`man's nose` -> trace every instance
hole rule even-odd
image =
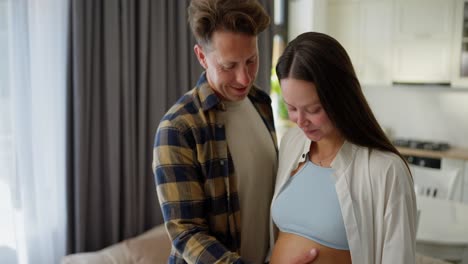
[[[252,78],[250,75],[249,70],[247,66],[245,66],[240,68],[237,74],[237,76],[236,78],[238,83],[244,86],[248,86],[251,82]]]

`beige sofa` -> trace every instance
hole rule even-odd
[[[160,225],[134,238],[126,240],[96,252],[84,253],[79,253],[66,256],[62,259],[62,264],[162,264],[167,262],[171,247],[164,225]],[[416,264],[450,264],[446,262],[417,254]]]
[[[62,264],[160,264],[167,263],[168,257],[170,253],[171,245],[165,229],[164,225],[160,225],[134,238],[129,239],[95,252],[73,254],[66,256],[62,259]]]

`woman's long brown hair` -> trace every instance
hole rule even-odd
[[[363,93],[349,56],[339,42],[327,35],[315,32],[308,32],[300,35],[287,45],[276,66],[276,72],[279,80],[290,78],[311,82],[315,84],[320,101],[330,120],[341,133],[345,139],[357,145],[373,148],[394,153],[400,157],[408,167],[405,159],[394,146],[385,134],[375,117]]]

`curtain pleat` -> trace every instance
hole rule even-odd
[[[271,78],[272,60],[273,45],[273,41],[274,31],[273,33],[274,25],[273,17],[274,11],[274,0],[258,0],[263,6],[268,14],[270,14],[271,20],[270,26],[263,32],[259,35],[258,42],[260,64],[258,73],[256,83],[261,89],[269,94],[271,89],[270,82]]]

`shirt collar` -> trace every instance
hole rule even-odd
[[[331,164],[331,167],[336,170],[337,174],[338,175],[342,174],[347,168],[351,163],[354,158],[356,152],[358,148],[357,146],[345,140],[342,146],[334,159]]]
[[[357,146],[345,140],[343,144],[338,152],[336,156],[330,164],[331,168],[335,169],[338,175],[345,170],[352,160],[354,156],[357,149]],[[302,149],[301,155],[299,159],[298,164],[303,162],[309,159],[308,155],[312,141],[306,139]]]
[[[197,83],[197,87],[199,87],[199,93],[203,111],[206,111],[215,107],[221,103],[221,99],[216,95],[214,91],[210,86],[207,80],[206,76],[206,72],[203,72],[200,77]]]

